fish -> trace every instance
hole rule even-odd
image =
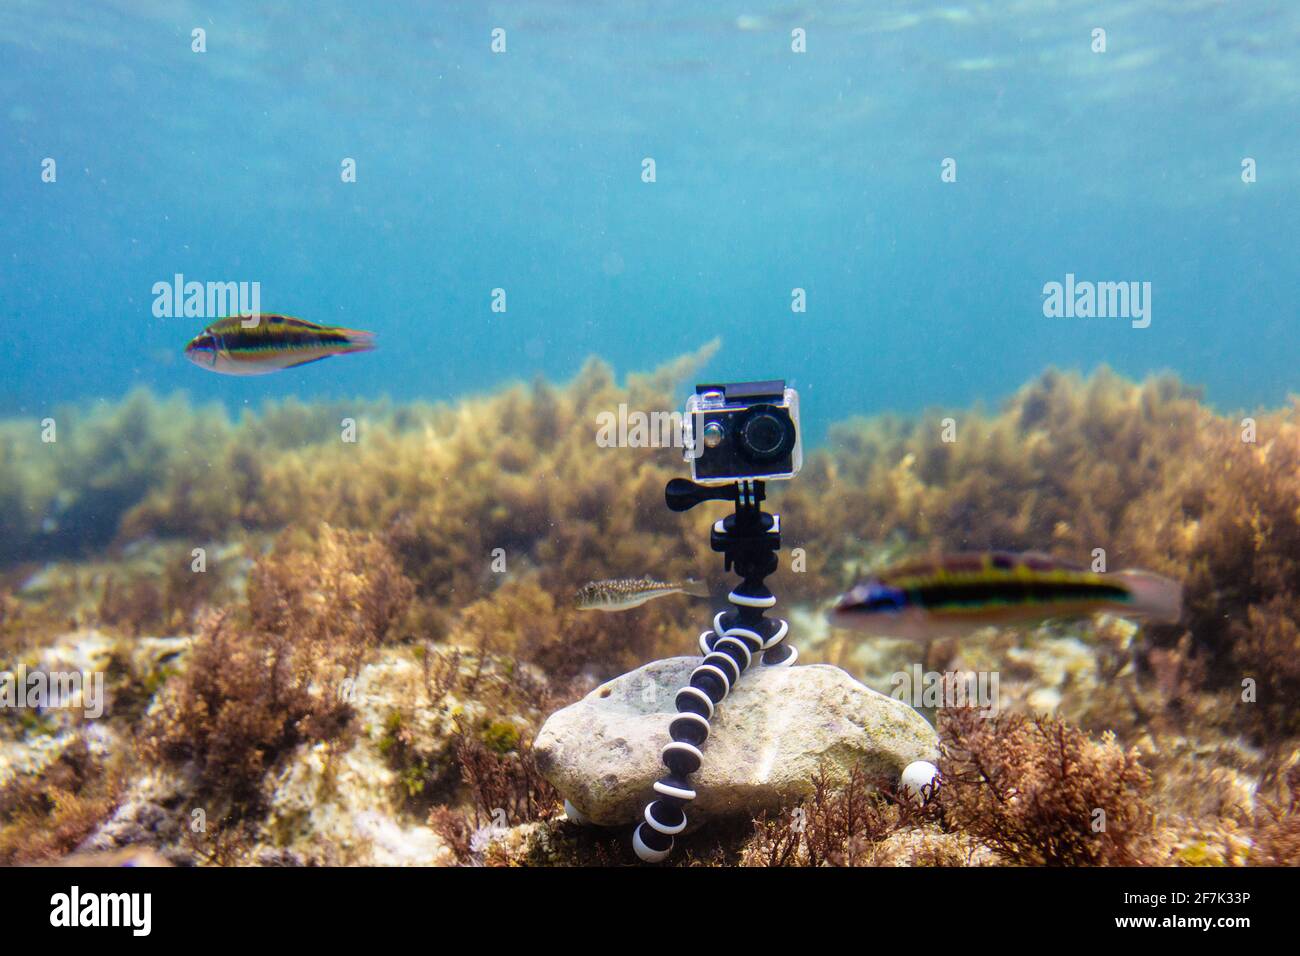
[[[301,319],[277,314],[261,314],[255,326],[244,327],[251,320],[240,316],[224,317],[212,323],[185,346],[186,357],[199,367],[222,374],[243,376],[265,374],[322,360],[331,356],[374,350],[374,333],[358,330],[325,326]]]
[[[710,592],[704,582],[691,578],[678,582],[658,581],[648,577],[640,579],[625,578],[590,582],[577,591],[576,605],[579,610],[597,610],[609,612],[623,611],[638,607],[651,600],[675,594],[685,594],[698,597],[708,597]]]
[[[1177,623],[1181,616],[1182,584],[1145,570],[1097,572],[1037,553],[1013,553],[1000,551],[946,555],[907,561],[885,567],[841,595],[827,613],[833,625],[889,637],[919,640],[966,635],[983,627],[1039,623],[1047,620],[1086,618],[1104,612],[1160,623]]]

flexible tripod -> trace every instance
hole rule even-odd
[[[676,836],[687,824],[684,806],[697,796],[688,778],[700,769],[703,758],[700,748],[707,738],[715,709],[762,651],[762,666],[790,666],[798,658],[795,648],[783,643],[789,630],[786,620],[764,618],[764,611],[777,603],[763,579],[777,570],[780,545],[780,517],[760,509],[765,496],[763,481],[743,481],[721,486],[705,486],[680,478],[669,481],[665,493],[668,508],[681,513],[706,500],[735,501],[735,512],[711,526],[711,550],[723,553],[725,570],[734,570],[742,579],[727,597],[734,609],[717,613],[710,628],[698,638],[703,659],[674,698],[677,714],[668,727],[671,742],[664,747],[661,760],[669,772],[652,786],[658,796],[644,808],[644,821],[638,824],[633,835],[633,846],[640,860],[657,863],[669,856]]]

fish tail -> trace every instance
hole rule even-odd
[[[1139,570],[1125,570],[1116,574],[1133,595],[1133,601],[1129,609],[1155,622],[1175,624],[1180,620],[1182,611],[1182,587],[1180,583],[1153,573]]]
[[[682,592],[688,595],[698,597],[709,597],[711,593],[707,582],[694,578],[687,578],[682,582],[681,587]]]
[[[342,328],[332,330],[345,337],[348,343],[341,351],[345,353],[370,351],[376,349],[375,334],[367,331]]]

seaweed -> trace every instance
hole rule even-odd
[[[456,768],[445,766],[422,750],[416,734],[403,717],[401,710],[393,710],[386,719],[378,743],[379,752],[397,775],[400,802],[408,812],[417,813],[422,810],[427,814],[435,799],[446,799]]]
[[[201,793],[222,794],[241,812],[257,810],[261,777],[280,755],[300,742],[333,740],[341,734],[353,715],[343,681],[355,675],[368,651],[384,639],[410,601],[412,589],[381,542],[371,535],[336,530],[322,524],[310,545],[289,551],[286,544],[257,563],[250,578],[248,621],[242,622],[229,610],[208,616],[188,655],[183,672],[168,681],[147,721],[141,749],[148,760],[195,765]]]
[[[46,430],[43,420],[0,422],[0,541],[0,563],[16,560],[40,560],[88,554],[114,541],[120,517],[158,487],[176,462],[203,454],[199,436],[223,419],[215,409],[195,410],[180,396],[161,401],[145,389],[137,389],[115,405],[62,406],[49,416],[53,429]]]
[[[461,727],[455,735],[452,745],[455,761],[469,794],[469,807],[464,813],[445,806],[432,808],[426,821],[443,839],[462,863],[469,861],[482,850],[473,836],[490,828],[499,829],[552,820],[561,810],[561,798],[538,770],[531,737],[514,734],[508,747],[493,731],[491,723],[480,737]]]
[[[449,406],[419,406],[362,421],[358,443],[341,442],[336,421],[307,446],[277,441],[279,430],[245,417],[207,462],[179,462],[166,481],[121,518],[123,536],[153,535],[204,539],[327,521],[333,525],[385,533],[421,597],[463,604],[493,587],[493,553],[502,555],[508,569],[534,567],[547,589],[607,574],[609,561],[644,570],[654,554],[656,574],[688,574],[704,551],[697,533],[662,508],[662,487],[678,467],[680,452],[673,449],[601,449],[595,441],[598,414],[624,403],[653,410],[676,406],[668,387],[711,353],[707,349],[652,376],[634,376],[625,389],[617,387],[607,367],[593,360],[562,390],[540,381]],[[295,425],[290,435],[304,441],[312,429]]]
[[[560,797],[538,770],[531,738],[516,738],[516,744],[503,752],[500,747],[462,731],[455,740],[454,749],[458,766],[471,795],[473,818],[476,826],[483,826],[495,821],[503,811],[510,825],[548,819],[560,810]]]
[[[578,611],[572,604],[572,590],[557,596],[532,577],[504,583],[498,590],[464,608],[450,629],[451,636],[463,646],[476,648],[481,660],[486,654],[502,654],[535,664],[555,682],[569,682],[584,674],[603,680],[646,661],[689,649],[682,637],[694,630],[701,612],[692,617],[690,604],[658,602],[638,610],[637,614],[617,615]]]
[[[45,768],[36,774],[17,777],[0,791],[0,865],[7,866],[46,862],[60,858],[69,853],[114,811],[121,796],[122,784],[120,769],[92,753],[83,736],[79,735],[71,740]]]
[[[1151,778],[1134,751],[1121,748],[1109,734],[1096,742],[1075,727],[1045,715],[1032,718],[1017,714],[986,717],[974,708],[949,708],[940,712],[942,786],[935,801],[945,824],[987,845],[1009,862],[1038,866],[1133,865],[1155,862],[1154,811],[1150,804]]]
[[[354,726],[345,683],[384,645],[417,655],[426,702],[448,724],[467,700],[475,705],[452,752],[416,736],[413,706],[396,701],[377,738],[401,789],[401,812],[433,824],[460,856],[490,809],[511,807],[511,822],[546,835],[546,852],[514,848],[511,860],[632,862],[624,848],[555,820],[554,802],[529,776],[528,743],[547,711],[643,661],[691,651],[708,612],[702,602],[665,599],[620,616],[576,611],[570,595],[587,580],[624,575],[709,576],[720,593],[722,575],[706,529],[726,506],[710,503],[683,517],[664,508],[663,484],[684,470],[676,448],[599,448],[597,415],[618,409],[670,410],[679,406],[673,390],[713,354],[710,347],[620,383],[606,364],[592,359],[568,383],[524,382],[450,404],[285,400],[239,416],[139,391],[120,401],[57,410],[58,442],[43,444],[34,421],[0,421],[0,655],[17,661],[75,627],[107,630],[120,665],[139,634],[195,634],[185,660],[133,685],[114,715],[148,761],[195,770],[198,790],[232,805],[223,861],[240,860],[270,769],[300,743],[346,743]],[[1185,612],[1180,624],[1000,633],[994,640],[934,642],[925,665],[1000,668],[1012,713],[975,725],[959,712],[940,715],[951,783],[922,817],[874,786],[816,794],[797,836],[783,817],[711,827],[681,839],[681,865],[747,862],[802,864],[1077,862],[1240,860],[1231,828],[1253,832],[1250,863],[1294,858],[1294,802],[1286,792],[1249,801],[1258,780],[1289,757],[1300,727],[1300,402],[1252,414],[1254,435],[1170,374],[1134,383],[1104,368],[1089,375],[1048,370],[996,408],[933,410],[914,416],[882,415],[836,424],[796,481],[770,487],[787,551],[773,585],[783,604],[814,609],[882,559],[916,551],[1010,548],[1087,561],[1101,548],[1108,568],[1144,567],[1184,582]],[[1091,658],[1041,694],[1039,659],[1080,635]],[[865,649],[857,637],[837,633],[800,644],[802,660],[850,661]],[[198,545],[238,557],[203,575],[191,574],[186,556]],[[1079,831],[1087,802],[1106,810],[1106,836]],[[1158,805],[1173,836],[1151,829],[1152,808]],[[358,422],[356,443],[340,436],[343,418]],[[944,417],[957,419],[957,441],[944,441]],[[1059,706],[1056,722],[1025,714]],[[992,777],[971,777],[977,759]]]
[[[812,793],[802,804],[778,814],[765,814],[753,820],[754,836],[743,849],[742,863],[751,866],[860,866],[872,859],[877,846],[902,827],[915,824],[917,817],[908,806],[890,798],[891,783],[870,776],[860,767],[854,767],[844,785],[834,786],[822,768],[812,778]]]
[[[1249,859],[1251,865],[1282,866],[1300,866],[1300,773],[1300,765],[1292,765],[1281,780],[1277,795],[1259,800],[1252,822],[1253,844]]]
[[[1233,623],[1232,634],[1236,638],[1232,653],[1240,669],[1241,683],[1250,685],[1257,696],[1252,702],[1258,713],[1254,723],[1263,728],[1267,737],[1276,739],[1295,733],[1300,726],[1300,715],[1296,703],[1300,698],[1300,621],[1300,599],[1289,596],[1271,598],[1267,603],[1250,605],[1247,609],[1247,621]]]

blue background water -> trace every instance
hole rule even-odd
[[[566,3],[454,4],[272,4],[34,3],[7,0],[0,8],[0,320],[0,413],[41,414],[65,399],[118,396],[137,383],[237,405],[288,394],[443,397],[488,390],[511,378],[569,377],[590,353],[638,371],[720,335],[725,348],[707,374],[728,378],[786,376],[799,385],[813,433],[849,412],[995,401],[1050,363],[1088,369],[1104,361],[1131,375],[1170,367],[1225,407],[1280,402],[1295,385],[1300,356],[1296,215],[1300,202],[1300,4],[1189,2],[785,3],[632,3],[612,13]],[[218,376],[185,363],[180,349],[205,321],[153,318],[151,286],[180,272],[190,279],[261,281],[263,309],[377,331],[382,350],[250,380]],[[1142,331],[1119,319],[1045,319],[1040,289],[1070,271],[1082,279],[1151,281],[1154,321]],[[508,313],[490,312],[491,288],[507,289]],[[790,52],[791,28],[807,29],[807,54]],[[191,53],[190,30],[206,28],[208,53]],[[508,53],[491,53],[490,30],[506,28]],[[793,287],[807,289],[808,313],[790,312]],[[942,158],[958,160],[958,182],[940,182]],[[357,159],[358,182],[340,182],[342,158]],[[57,159],[58,183],[41,183],[40,162]],[[1240,162],[1255,158],[1260,181],[1242,184]],[[1090,32],[1108,30],[1108,52],[1092,53]],[[658,182],[641,182],[641,160],[655,158]]]

